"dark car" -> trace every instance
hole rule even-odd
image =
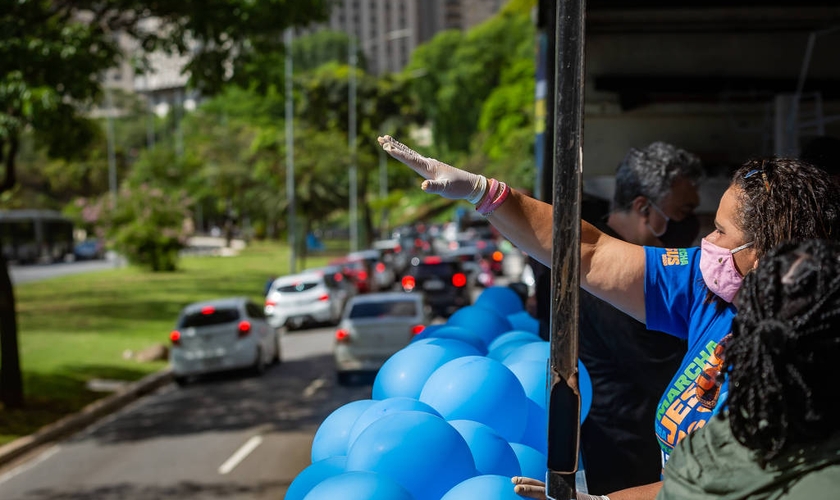
[[[74,247],[73,252],[76,260],[88,260],[103,259],[105,256],[105,251],[104,246],[101,241],[94,239],[89,239],[78,243]]]
[[[402,290],[410,293],[415,291],[424,293],[426,305],[429,309],[431,314],[446,318],[460,308],[472,304],[471,284],[467,272],[460,261],[454,258],[433,256],[422,258],[414,257],[401,281]]]

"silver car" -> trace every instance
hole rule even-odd
[[[309,324],[335,324],[339,321],[348,297],[347,289],[339,283],[331,273],[320,271],[307,271],[301,273],[283,276],[273,281],[265,300],[265,312],[271,325],[277,327],[299,328]]]
[[[423,294],[398,292],[384,292],[358,295],[350,300],[336,332],[334,343],[334,356],[339,384],[347,384],[354,373],[378,371],[387,359],[410,343],[413,337],[423,331],[430,319],[424,311]]]
[[[181,311],[174,330],[170,334],[171,347],[170,364],[175,381],[180,385],[186,384],[191,376],[244,368],[250,368],[256,376],[264,373],[268,364],[280,361],[281,355],[280,337],[277,330],[268,324],[262,307],[246,297],[234,297],[193,303],[187,306]]]

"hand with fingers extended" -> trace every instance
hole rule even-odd
[[[514,484],[514,492],[519,495],[527,498],[531,498],[539,500],[547,500],[545,483],[536,479],[520,476],[513,476],[510,481]],[[590,495],[586,493],[576,492],[576,500],[610,500],[607,496]]]
[[[424,191],[451,199],[464,199],[475,205],[480,201],[487,189],[488,180],[483,176],[471,173],[451,166],[435,159],[425,157],[391,137],[387,135],[378,138],[378,142],[389,155],[411,168],[425,179],[421,186]]]
[[[519,495],[527,498],[531,498],[539,500],[546,500],[546,490],[545,483],[536,479],[520,476],[513,476],[510,481],[514,484],[514,492]]]

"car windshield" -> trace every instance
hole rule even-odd
[[[185,315],[181,322],[180,328],[197,327],[208,326],[227,323],[235,321],[240,317],[238,309],[218,309],[210,307],[206,307],[199,311]]]
[[[352,308],[349,314],[350,319],[383,317],[387,316],[394,317],[412,317],[417,315],[418,310],[416,301],[391,301],[387,302],[370,302],[355,304]]]
[[[278,286],[276,290],[282,293],[294,293],[301,292],[312,289],[318,285],[318,282],[299,282],[293,284]]]

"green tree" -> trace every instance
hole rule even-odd
[[[450,158],[457,153],[465,154],[469,152],[473,136],[477,131],[484,103],[501,83],[506,69],[524,59],[535,60],[535,29],[531,20],[529,4],[534,2],[518,1],[508,6],[495,16],[464,34],[456,32],[443,32],[416,50],[404,71],[407,75],[420,73],[424,76],[413,81],[411,86],[432,124],[434,143],[431,153],[437,156]]]
[[[85,117],[101,94],[100,77],[105,70],[115,66],[121,57],[115,34],[124,33],[135,38],[143,51],[164,50],[189,56],[188,70],[192,85],[206,94],[216,93],[227,84],[247,78],[249,62],[280,51],[283,28],[324,20],[328,14],[329,0],[190,0],[167,2],[140,0],[76,0],[65,2],[50,2],[43,0],[20,0],[0,3],[0,69],[0,162],[4,169],[0,193],[16,186],[16,162],[23,132],[30,128],[51,157],[73,157],[95,138],[97,126]],[[23,405],[23,392],[18,355],[13,289],[5,263],[0,256],[0,393],[0,399],[7,408]],[[147,20],[155,21],[159,29],[149,31]],[[142,67],[145,59],[141,55],[136,61]]]

